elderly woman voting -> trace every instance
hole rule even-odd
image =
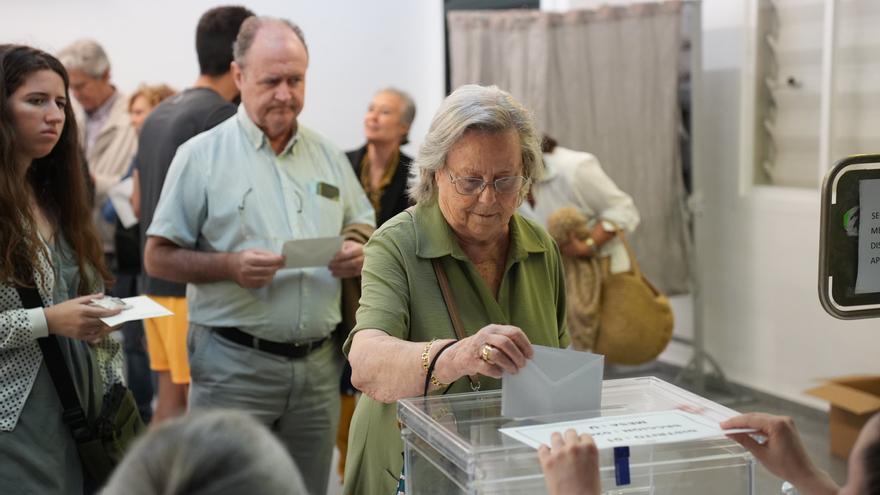
[[[426,393],[464,392],[499,388],[502,372],[516,373],[533,354],[532,344],[565,348],[570,343],[565,324],[565,299],[562,267],[557,246],[541,227],[516,213],[532,180],[540,176],[542,165],[539,141],[527,109],[498,87],[463,86],[446,98],[435,116],[411,172],[410,195],[417,205],[386,222],[366,244],[361,298],[356,325],[344,347],[352,366],[352,383],[366,394],[358,403],[350,431],[344,493],[394,493],[403,464],[401,439],[396,420],[396,400]]]

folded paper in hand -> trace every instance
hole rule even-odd
[[[326,267],[341,248],[345,237],[339,236],[334,237],[328,237],[290,240],[285,242],[282,249],[282,253],[286,258],[285,268]]]
[[[585,352],[534,345],[534,358],[514,375],[505,373],[502,382],[502,415],[511,418],[517,418],[582,411],[599,411],[601,407],[602,382],[604,369],[604,356]]]
[[[116,315],[104,318],[100,318],[102,322],[111,327],[119,325],[126,322],[173,315],[171,311],[166,308],[147,296],[137,296],[135,297],[124,298],[120,299],[130,307]]]

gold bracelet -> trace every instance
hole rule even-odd
[[[423,368],[425,373],[427,374],[429,366],[429,362],[430,350],[433,344],[437,339],[435,338],[426,344],[421,355]],[[446,386],[437,379],[432,373],[430,380],[433,385],[439,389]]]
[[[436,340],[437,339],[432,339],[431,341],[426,343],[424,347],[423,351],[421,355],[422,363],[424,372],[427,373],[429,366],[429,357],[430,349]]]
[[[447,385],[442,383],[432,374],[430,379],[432,384],[433,385],[438,389],[442,389],[446,387]]]

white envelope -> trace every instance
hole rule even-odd
[[[598,411],[601,407],[601,395],[604,370],[604,356],[590,353],[535,345],[533,358],[515,375],[505,373],[502,382],[502,415],[509,418],[517,418],[582,411]]]

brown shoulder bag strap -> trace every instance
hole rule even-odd
[[[462,340],[467,337],[463,324],[450,288],[449,282],[444,269],[440,258],[433,258],[432,263],[441,291],[442,295],[448,311],[457,339]],[[473,391],[477,391],[481,388],[479,378],[475,375],[469,375],[468,378]]]

